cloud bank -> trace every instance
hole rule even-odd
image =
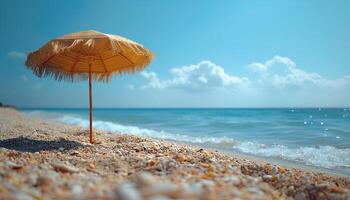
[[[185,90],[196,91],[206,91],[215,89],[220,88],[235,88],[240,86],[249,84],[249,80],[246,78],[227,74],[222,67],[217,65],[210,61],[202,61],[196,64],[171,69],[171,73],[172,77],[168,79],[161,80],[155,72],[142,72],[141,75],[147,80],[146,84],[142,86],[143,89],[150,88],[164,89],[169,88],[176,88]]]
[[[238,75],[229,74],[225,72],[224,68],[211,61],[202,61],[196,64],[189,65],[171,69],[171,77],[168,79],[162,79],[158,77],[157,73],[153,72],[142,72],[141,75],[146,79],[146,83],[141,86],[142,89],[152,88],[159,89],[181,89],[187,91],[208,91],[218,89],[235,89],[240,88],[254,90],[282,90],[289,89],[298,90],[313,89],[350,90],[350,76],[346,76],[334,79],[328,79],[315,72],[307,72],[298,67],[290,58],[277,55],[264,62],[254,62],[248,65],[247,69],[249,69],[251,76],[249,77],[241,77]]]
[[[256,62],[252,63],[247,67],[258,74],[258,79],[256,82],[269,88],[281,89],[290,88],[297,88],[301,89],[306,88],[320,88],[336,89],[345,88],[349,89],[350,85],[350,76],[345,76],[340,78],[334,79],[328,79],[315,72],[307,72],[297,67],[297,66],[290,58],[277,55],[263,63]]]
[[[253,62],[245,66],[241,66],[240,71],[244,70],[245,77],[233,71],[240,66],[220,66],[211,61],[207,60],[194,64],[172,68],[168,74],[159,74],[151,71],[140,73],[144,80],[138,85],[126,86],[131,90],[139,90],[138,93],[142,93],[145,100],[149,100],[151,106],[190,107],[345,107],[350,106],[350,76],[348,75],[336,78],[330,78],[315,72],[306,71],[291,59],[287,57],[276,55],[265,61]],[[233,69],[229,71],[226,69]]]

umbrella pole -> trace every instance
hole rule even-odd
[[[92,144],[94,143],[93,139],[92,124],[92,90],[91,92],[92,88],[91,90],[92,86],[91,73],[91,62],[89,65],[89,100],[90,116],[90,143]]]

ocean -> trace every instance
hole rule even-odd
[[[350,108],[281,108],[267,109],[221,108],[219,109],[94,109],[94,128],[114,132],[119,132],[192,144],[211,148],[230,153],[236,153],[279,163],[295,165],[314,168],[343,175],[350,176]],[[21,113],[26,116],[43,118],[61,123],[89,127],[89,109],[20,109]]]

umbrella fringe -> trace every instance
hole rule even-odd
[[[30,68],[33,72],[33,74],[41,78],[44,77],[49,77],[54,79],[58,81],[79,82],[80,81],[87,80],[88,78],[88,73],[84,72],[85,73],[77,73],[67,72],[55,69],[51,67],[47,67],[45,66],[41,67],[37,66],[31,66],[27,68]],[[110,81],[112,77],[127,74],[131,74],[136,73],[143,70],[147,65],[146,63],[145,65],[133,66],[133,68],[125,68],[121,69],[112,71],[114,72],[106,73],[92,73],[92,80],[102,82],[108,82]]]

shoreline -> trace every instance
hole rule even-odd
[[[12,109],[6,109],[0,108],[0,199],[40,198],[45,199],[57,198],[64,199],[100,199],[151,199],[159,196],[174,199],[230,199],[234,198],[251,199],[350,199],[350,178],[306,169],[296,169],[289,166],[268,164],[272,162],[239,155],[235,153],[217,151],[208,147],[197,147],[196,145],[116,133],[95,130],[96,144],[89,145],[87,135],[87,129],[79,127],[57,124],[42,120],[21,117],[18,112]]]
[[[171,140],[165,140],[168,141],[173,142],[178,144],[182,144],[192,146],[199,148],[204,148],[213,151],[217,151],[228,156],[235,157],[239,157],[240,159],[244,159],[251,160],[255,162],[267,164],[268,163],[274,165],[278,165],[287,168],[293,168],[305,171],[318,173],[322,173],[327,174],[331,176],[345,177],[350,178],[350,174],[348,174],[336,171],[331,169],[309,165],[308,165],[301,163],[297,163],[293,161],[279,159],[275,158],[267,157],[260,156],[247,154],[236,151],[232,151],[224,150],[213,147],[208,146],[199,144],[189,143],[179,141]],[[156,138],[150,138],[153,139],[158,139]]]
[[[350,178],[350,172],[347,172],[345,168],[337,169],[331,169],[323,167],[318,166],[308,165],[304,163],[299,163],[295,161],[291,160],[280,159],[278,158],[261,156],[244,153],[233,149],[233,147],[231,151],[228,147],[220,148],[214,144],[204,143],[195,143],[170,139],[163,139],[155,137],[149,136],[140,136],[153,140],[162,140],[175,143],[181,145],[187,145],[196,147],[201,148],[209,149],[213,151],[218,151],[229,156],[234,156],[239,157],[243,159],[253,160],[256,162],[261,162],[279,165],[289,168],[296,168],[302,170],[314,172],[327,173],[325,174],[333,175]],[[28,118],[32,118],[40,120],[45,120],[43,117],[45,116],[29,116],[24,112],[20,112],[24,110],[19,110],[19,112],[23,117]],[[69,125],[62,122],[58,122],[53,120],[46,120],[51,123],[55,123],[63,125]],[[109,132],[112,134],[119,134],[121,133],[115,132]],[[71,125],[75,127],[86,128],[84,127]],[[126,134],[133,135],[133,134],[126,133]],[[115,108],[118,109],[120,108]],[[128,109],[130,108],[125,108]],[[169,108],[164,108],[167,109]],[[260,108],[263,109],[265,108]],[[102,131],[104,130],[99,130]]]

